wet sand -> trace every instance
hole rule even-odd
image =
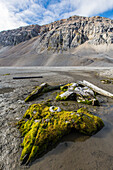
[[[34,67],[32,68],[0,68],[0,111],[0,129],[1,133],[0,142],[2,152],[1,153],[0,161],[1,165],[0,169],[18,170],[22,169],[37,170],[55,170],[59,169],[64,170],[92,170],[90,169],[98,170],[113,170],[113,151],[112,147],[113,135],[113,100],[109,98],[98,96],[102,106],[97,107],[91,106],[83,106],[86,107],[95,114],[100,116],[103,120],[105,124],[105,127],[95,135],[91,137],[75,134],[71,134],[62,139],[61,143],[58,144],[54,149],[50,151],[42,157],[33,162],[30,167],[20,166],[19,163],[19,158],[21,153],[21,149],[19,146],[21,142],[20,134],[14,125],[15,122],[21,118],[25,111],[32,102],[24,103],[24,100],[28,93],[36,86],[43,82],[46,82],[52,85],[61,84],[68,82],[72,82],[84,79],[91,82],[100,87],[113,93],[113,84],[103,84],[99,81],[103,78],[103,69],[104,73],[110,69],[108,68],[101,68],[73,67],[47,68],[37,67],[39,68]],[[42,79],[14,80],[12,78],[16,76],[43,76]],[[33,102],[38,102],[37,100]]]

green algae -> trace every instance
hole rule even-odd
[[[5,73],[7,74],[3,74],[2,76],[7,76],[11,74],[9,73]]]
[[[60,87],[60,90],[65,92],[66,90],[67,92],[68,87],[69,87],[74,83],[69,83],[65,85]]]
[[[83,108],[79,109],[77,112],[73,111],[66,111],[62,109],[59,112],[57,111],[58,107],[54,107],[54,112],[50,111],[50,107],[45,104],[32,104],[25,113],[23,117],[18,123],[18,127],[24,139],[21,145],[23,148],[20,159],[23,162],[29,163],[35,159],[35,158],[48,151],[48,149],[51,144],[52,148],[63,136],[68,134],[73,130],[76,132],[74,133],[79,132],[88,135],[92,135],[99,131],[104,125],[103,121],[98,117],[93,115],[85,109]]]

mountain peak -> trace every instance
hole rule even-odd
[[[4,58],[0,60],[1,61],[5,61],[4,57],[5,58],[9,57],[9,55],[14,58],[16,56],[22,56],[26,57],[31,56],[35,58],[37,56],[42,56],[42,53],[46,53],[44,55],[36,65],[45,65],[51,62],[53,62],[54,57],[50,59],[46,62],[43,60],[45,56],[51,56],[47,54],[50,53],[53,55],[55,53],[60,54],[75,49],[85,43],[87,43],[89,48],[89,45],[93,45],[97,46],[100,45],[104,46],[104,45],[108,46],[113,44],[113,20],[106,18],[98,16],[89,17],[77,16],[73,16],[66,19],[62,19],[42,26],[36,25],[30,25],[25,27],[21,27],[17,29],[5,31],[0,32],[0,44],[1,48],[0,57]],[[73,63],[69,64],[70,63],[66,63],[61,65],[73,65]],[[106,61],[110,60],[108,59],[108,57]],[[89,52],[91,51],[90,49]]]
[[[9,46],[16,45],[20,43],[30,39],[37,36],[40,37],[40,41],[42,41],[44,36],[48,41],[48,38],[50,42],[51,40],[53,45],[52,48],[55,45],[52,39],[54,38],[55,43],[59,38],[60,44],[60,45],[65,41],[68,47],[75,47],[82,43],[84,43],[86,40],[95,39],[95,41],[94,43],[98,41],[94,38],[100,36],[100,39],[103,39],[103,43],[104,42],[110,42],[110,34],[112,33],[113,27],[113,20],[106,18],[98,16],[89,17],[77,16],[73,16],[66,19],[62,19],[51,23],[46,25],[41,26],[37,25],[31,25],[24,27],[19,27],[21,28],[5,31],[0,32],[0,44],[4,46]],[[46,41],[47,47],[47,48],[50,47],[48,43]],[[65,44],[64,46],[65,50],[67,48]],[[67,40],[64,38],[68,37],[68,39]],[[57,42],[57,46],[59,46],[58,44]],[[44,34],[46,33],[47,35]],[[101,42],[98,43],[101,43],[102,41]]]

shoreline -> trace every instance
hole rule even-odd
[[[8,67],[2,68],[0,66],[0,78],[1,82],[0,88],[2,89],[2,93],[0,93],[1,100],[0,107],[2,112],[0,116],[1,120],[0,123],[2,139],[1,143],[2,145],[2,165],[0,168],[4,170],[6,169],[17,170],[25,168],[19,165],[19,159],[21,151],[19,145],[21,141],[19,137],[19,133],[17,129],[13,126],[16,121],[21,118],[23,114],[28,107],[32,103],[24,103],[24,100],[27,95],[35,86],[40,84],[43,82],[47,82],[50,84],[58,84],[66,82],[73,82],[77,80],[82,80],[84,79],[89,81],[100,87],[113,93],[113,84],[103,84],[99,81],[104,77],[100,77],[99,75],[103,76],[103,71],[110,71],[110,74],[113,73],[111,68],[104,68],[86,68],[82,67],[82,69],[77,67],[72,68],[70,67],[61,68],[57,67],[53,68],[54,67],[32,67],[26,67],[22,68],[14,67]],[[102,97],[102,103],[100,107],[88,107],[94,114],[98,114],[103,119],[105,123],[105,127],[98,133],[82,142],[78,140],[74,141],[70,141],[70,135],[68,140],[61,143],[55,148],[46,154],[41,158],[35,161],[28,169],[31,170],[39,169],[44,170],[55,170],[59,169],[63,170],[74,169],[91,169],[93,166],[93,169],[105,170],[113,168],[113,151],[111,150],[113,138],[113,100],[108,98]],[[13,80],[14,76],[23,75],[27,76],[28,75],[41,75],[44,77],[41,79],[17,80]],[[7,91],[3,93],[3,87],[9,88],[10,87],[14,89],[9,89],[9,92]],[[4,74],[11,73],[8,75]]]

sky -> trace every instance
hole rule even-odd
[[[88,17],[93,16],[97,16],[95,15],[106,17],[113,19],[113,0],[0,0],[0,31],[18,28],[18,27],[23,26],[34,24],[37,24],[42,25],[50,23],[54,21],[62,19],[67,18],[74,15],[84,16]]]

